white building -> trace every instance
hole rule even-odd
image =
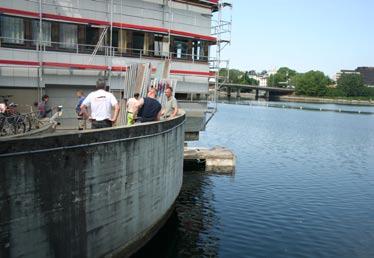
[[[76,100],[74,94],[76,89],[82,89],[87,92],[93,90],[97,77],[106,76],[111,90],[119,96],[122,89],[123,71],[127,65],[136,62],[152,62],[154,73],[165,59],[171,59],[170,75],[179,81],[175,96],[180,99],[190,99],[191,94],[208,94],[208,81],[212,74],[208,68],[209,46],[216,44],[216,38],[211,36],[211,16],[218,6],[218,0],[106,0],[68,0],[64,1],[44,0],[6,0],[0,2],[0,25],[1,29],[0,40],[0,95],[13,95],[14,102],[30,105],[44,94],[48,94],[52,105],[64,105],[66,121],[75,117],[74,108]],[[97,53],[92,55],[96,47]]]

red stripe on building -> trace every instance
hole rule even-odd
[[[97,65],[77,64],[68,63],[52,62],[41,62],[44,67],[66,68],[76,69],[101,70],[108,70],[111,68],[109,66]],[[39,66],[39,62],[31,61],[11,60],[6,60],[0,59],[0,64],[16,65],[27,66]],[[114,66],[110,69],[113,71],[126,71],[128,67],[120,66]]]
[[[187,75],[191,75],[208,76],[213,76],[216,74],[212,72],[190,71],[191,70],[170,70],[170,73],[173,74]]]
[[[20,10],[7,8],[1,7],[0,8],[0,12],[10,14],[18,15],[22,16],[35,17],[39,18],[39,13],[38,13],[27,11]]]
[[[200,39],[210,41],[216,41],[216,38],[211,36],[206,36],[198,34],[187,32],[175,30],[171,30],[170,33],[174,35],[183,36],[187,37]]]
[[[59,20],[68,22],[77,23],[90,24],[95,25],[110,26],[110,22],[92,19],[81,18],[66,16],[59,15],[46,13],[42,13],[42,17],[45,19]],[[165,33],[169,33],[168,29],[161,27],[148,26],[140,25],[125,23],[113,22],[113,26],[117,28],[130,29],[142,30],[154,32]],[[175,30],[170,30],[170,33],[174,35],[194,38],[211,41],[216,41],[215,37],[198,34],[183,31]],[[30,17],[39,18],[39,13],[8,8],[0,7],[0,12],[3,13]]]

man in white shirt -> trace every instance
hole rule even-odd
[[[101,128],[112,127],[113,123],[117,120],[120,108],[118,102],[112,93],[105,91],[106,83],[104,79],[98,79],[96,85],[96,91],[92,92],[86,97],[81,106],[81,112],[87,115],[87,107],[90,106],[91,108],[91,114],[90,118],[92,122],[92,129],[97,129]],[[112,107],[114,107],[114,113],[112,117]]]

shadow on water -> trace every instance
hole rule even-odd
[[[181,192],[176,202],[176,207],[170,218],[165,225],[152,240],[137,253],[133,255],[133,258],[158,257],[166,258],[167,257],[190,257],[203,256],[214,257],[218,256],[218,247],[219,239],[216,234],[212,234],[213,226],[216,228],[219,227],[219,220],[214,209],[213,204],[214,195],[212,190],[213,186],[211,178],[199,172],[187,172],[184,176],[184,180]]]

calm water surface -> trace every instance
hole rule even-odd
[[[185,172],[183,189],[177,202],[176,211],[167,224],[149,245],[135,256],[140,257],[374,257],[374,115],[357,115],[272,108],[239,105],[219,104],[219,111],[211,121],[195,146],[225,146],[233,150],[237,156],[237,168],[234,176],[220,176],[194,172]],[[374,107],[367,109],[374,111]]]

